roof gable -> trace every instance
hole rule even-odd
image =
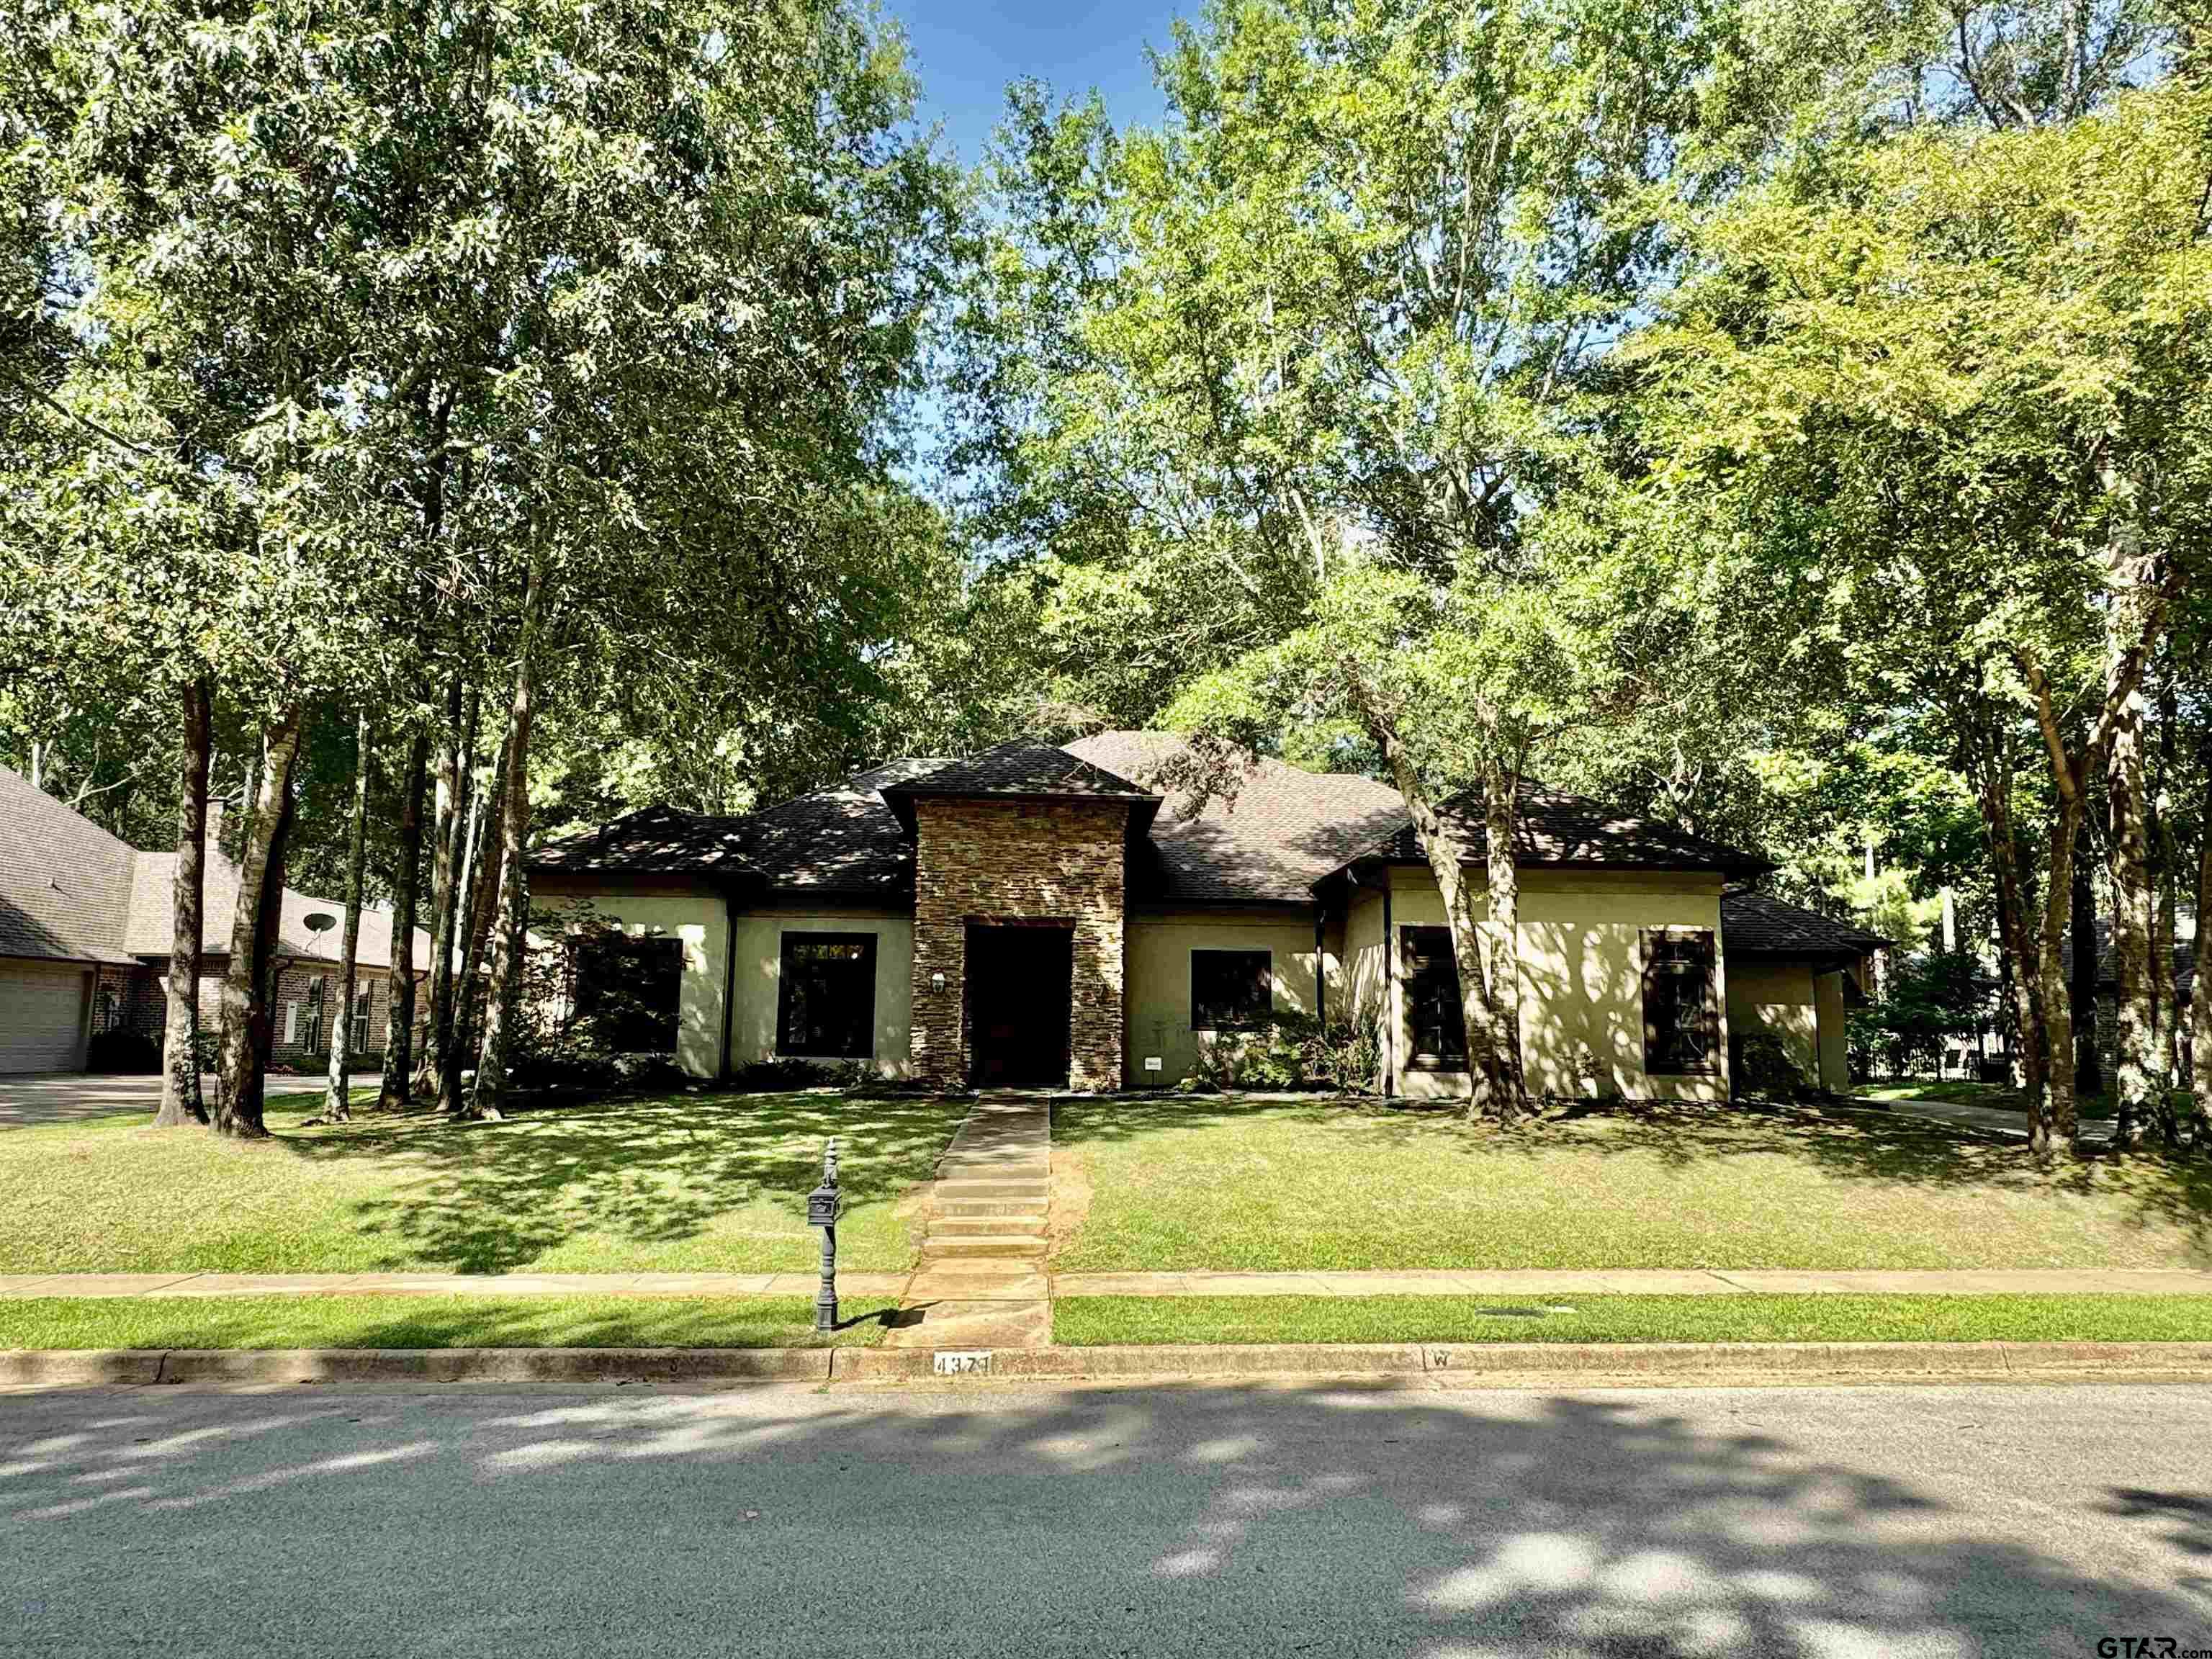
[[[124,949],[124,933],[135,874],[135,850],[20,774],[0,767],[0,955],[120,963],[130,960]]]

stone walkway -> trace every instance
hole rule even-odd
[[[1050,1291],[1046,1273],[1050,1160],[1049,1104],[1043,1097],[1004,1096],[980,1099],[940,1158],[930,1217],[916,1271],[906,1287],[896,1323],[884,1340],[888,1346],[963,1349],[1044,1346],[1050,1341]]]

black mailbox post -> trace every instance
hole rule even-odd
[[[816,1300],[814,1328],[818,1332],[832,1332],[836,1328],[838,1304],[836,1285],[836,1226],[842,1213],[842,1201],[838,1179],[837,1146],[834,1137],[825,1144],[822,1182],[807,1195],[808,1224],[822,1229],[821,1277]]]

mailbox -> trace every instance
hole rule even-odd
[[[818,1227],[830,1227],[836,1224],[841,1217],[842,1204],[842,1193],[838,1188],[826,1184],[811,1190],[807,1198],[808,1225]]]

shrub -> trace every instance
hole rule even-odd
[[[797,1059],[775,1058],[750,1063],[733,1071],[731,1080],[733,1088],[750,1092],[778,1092],[824,1085],[837,1080],[830,1068],[818,1062]]]
[[[1342,1093],[1364,1092],[1373,1088],[1381,1060],[1379,1025],[1372,1018],[1354,1017],[1323,1024],[1301,1013],[1277,1013],[1263,1024],[1243,1031],[1219,1034],[1201,1046],[1193,1072],[1176,1085],[1185,1092],[1263,1090],[1323,1089]]]
[[[1786,1100],[1795,1099],[1814,1091],[1814,1085],[1777,1033],[1755,1030],[1735,1039],[1731,1070],[1735,1092],[1739,1095],[1755,1095]]]
[[[161,1044],[158,1040],[129,1029],[118,1028],[94,1033],[88,1043],[86,1070],[94,1073],[144,1074],[160,1072],[161,1066]]]

